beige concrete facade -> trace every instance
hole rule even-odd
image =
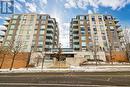
[[[21,51],[24,52],[28,52],[33,51],[37,52],[38,51],[44,51],[45,49],[54,48],[58,46],[59,40],[59,31],[57,23],[55,19],[56,18],[52,18],[47,14],[37,14],[33,13],[31,14],[17,14],[11,15],[13,16],[9,19],[8,20],[6,24],[3,24],[7,27],[7,31],[5,35],[3,46],[8,46],[9,41],[12,41],[13,43],[12,45],[16,46],[18,42],[22,43],[22,47]]]
[[[64,64],[65,63],[67,67],[74,66],[79,66],[81,62],[82,63],[84,61],[89,61],[87,62],[91,61],[89,60],[94,61],[94,53],[92,52],[63,52],[62,54],[66,56],[65,60],[65,61],[60,64]],[[31,58],[30,65],[35,65],[33,66],[41,67],[42,65],[42,63],[44,63],[43,65],[46,67],[54,67],[54,64],[55,66],[57,62],[55,58],[55,57],[50,56],[52,55],[56,52],[45,52],[47,53],[43,52],[42,53],[36,52],[38,53],[33,53],[31,54]],[[98,52],[97,52],[96,56],[98,61],[99,60],[103,62],[104,61],[105,63],[106,59],[105,52],[102,51]],[[67,56],[68,55],[73,55],[71,56]],[[44,62],[43,60],[44,57]],[[46,54],[46,58],[45,56]]]

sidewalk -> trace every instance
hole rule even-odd
[[[116,72],[120,71],[118,72],[130,71],[130,65],[113,65],[99,66],[100,65],[96,66],[94,65],[91,65],[87,66],[81,66],[83,67],[79,66],[72,66],[69,68],[63,68],[65,69],[58,67],[60,68],[54,68],[56,69],[52,68],[48,68],[44,67],[42,70],[40,67],[31,68],[27,68],[29,69],[25,68],[13,69],[11,71],[8,69],[0,69],[0,73],[28,73],[43,72]]]

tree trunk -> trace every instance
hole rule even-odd
[[[39,63],[39,58],[38,56],[37,63],[37,67]]]
[[[25,67],[28,69],[28,64],[29,66],[31,55],[31,51],[30,54],[29,54],[27,62]]]
[[[2,67],[4,62],[5,56],[5,55],[4,53],[2,60],[0,67],[1,70]]]
[[[11,65],[10,70],[12,70],[15,58],[16,55],[14,53]]]
[[[45,56],[42,60],[42,68],[43,70],[44,60]]]

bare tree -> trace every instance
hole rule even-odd
[[[12,55],[13,55],[12,62],[11,63],[10,70],[12,70],[15,58],[17,55],[22,49],[22,41],[21,40],[15,41],[15,42],[14,44],[14,40],[10,40],[12,41],[8,41],[8,45]]]
[[[54,57],[56,58],[56,61],[58,61],[59,65],[60,68],[60,63],[61,61],[65,61],[65,58],[62,53],[61,44],[59,44],[58,52],[56,53],[54,53]]]
[[[129,52],[130,48],[129,47],[130,41],[130,37],[129,39],[130,32],[128,32],[126,28],[125,26],[124,35],[124,41],[125,43],[124,44],[126,52],[127,57],[130,59],[129,56],[130,55]]]
[[[28,69],[31,57],[32,52],[33,50],[31,46],[31,49],[29,53],[26,65],[27,71]]]
[[[43,69],[44,62],[46,55],[46,48],[44,52],[41,52],[42,58],[42,65],[41,69]]]

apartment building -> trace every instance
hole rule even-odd
[[[59,40],[59,32],[58,25],[55,19],[56,18],[52,18],[47,14],[37,14],[34,13],[30,14],[13,14],[11,18],[6,20],[6,23],[3,24],[7,27],[7,32],[6,32],[3,45],[6,46],[8,46],[8,43],[11,41],[14,46],[16,45],[16,47],[18,43],[21,44],[22,48],[21,51],[24,52],[28,52],[33,51],[35,52],[40,51],[44,51],[45,49],[56,48],[58,46]]]
[[[120,29],[120,25],[118,23],[119,21],[112,16],[111,15],[93,14],[89,14],[85,15],[79,15],[74,18],[72,18],[70,28],[70,47],[74,49],[75,51],[80,52],[88,51],[93,55],[97,55],[99,59],[106,60],[105,56],[106,52],[109,53],[109,52],[114,50],[115,51],[122,51],[124,47],[123,42],[123,36],[122,29]],[[91,55],[84,54],[84,56],[88,56],[89,59]],[[100,54],[102,54],[104,58],[99,58]],[[94,57],[93,58],[94,60]]]
[[[70,33],[70,47],[74,49],[75,50],[79,51],[90,50],[95,50],[95,46],[99,51],[99,49],[103,50],[101,49],[107,50],[108,48],[108,43],[109,45],[108,41],[106,29],[105,23],[103,15],[99,14],[90,14],[88,15],[79,15],[75,17],[77,18],[73,18],[71,22]]]
[[[124,35],[121,28],[120,29],[121,24],[120,26],[119,21],[118,19],[113,17],[114,16],[108,15],[104,15],[105,24],[107,29],[107,34],[112,51],[113,50],[119,51],[123,50],[124,46],[124,38],[123,40],[124,36]]]

